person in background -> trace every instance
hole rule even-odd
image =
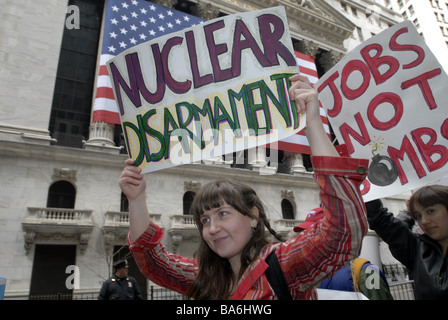
[[[336,272],[331,278],[325,279],[317,286],[318,288],[353,292],[360,292],[370,300],[393,300],[393,296],[391,295],[387,280],[383,272],[375,265],[368,260],[358,257],[351,261],[341,269]],[[304,222],[294,227],[294,233],[289,236],[291,238],[302,232],[306,232],[313,227],[315,223],[321,220],[324,217],[322,208],[315,208],[309,212]]]
[[[132,276],[128,276],[128,265],[126,260],[122,260],[117,262],[113,265],[114,274],[108,279],[104,282],[100,291],[98,298],[98,300],[143,300],[142,295],[139,287],[136,281]]]
[[[414,233],[409,227],[409,223],[397,218],[385,208],[379,199],[366,202],[369,226],[388,244],[393,256],[411,271],[414,281],[414,293],[415,299],[448,300],[448,294],[448,186],[438,185],[429,185],[420,188],[413,193],[408,203],[408,211],[412,217],[418,224],[423,234]]]

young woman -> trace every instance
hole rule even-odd
[[[306,134],[311,148],[315,179],[320,188],[321,206],[326,216],[316,227],[314,231],[286,242],[268,243],[264,234],[265,226],[275,236],[275,232],[270,228],[262,203],[253,189],[240,183],[229,181],[214,181],[204,186],[197,194],[192,205],[191,212],[194,216],[201,236],[200,245],[194,260],[167,252],[161,241],[164,231],[150,220],[146,203],[145,178],[137,167],[132,166],[132,160],[128,159],[118,183],[129,200],[130,228],[128,239],[131,251],[143,274],[155,283],[195,299],[278,299],[268,281],[265,272],[269,267],[265,260],[274,250],[290,292],[293,299],[317,299],[314,285],[329,276],[359,254],[363,237],[367,229],[364,206],[359,187],[367,172],[368,160],[340,157],[324,130],[320,115],[317,94],[305,76],[298,74],[290,78],[292,83],[289,93],[300,113],[306,113]]]
[[[447,253],[448,247],[448,186],[432,185],[420,188],[413,194],[409,201],[408,208],[410,214],[416,220],[424,234],[416,234],[411,231],[408,224],[393,216],[382,204],[381,200],[374,200],[366,203],[370,228],[376,232],[388,245],[394,257],[410,270],[414,278],[414,294],[416,299],[448,299],[448,257]]]

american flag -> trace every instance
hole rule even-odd
[[[130,47],[137,45],[169,33],[175,32],[202,23],[203,19],[172,9],[142,0],[106,0],[103,34],[100,61],[98,72],[96,92],[94,101],[92,122],[106,122],[120,125],[120,119],[117,106],[115,101],[111,82],[107,72],[106,62]],[[301,132],[278,142],[278,146],[270,146],[283,150],[298,153],[310,153],[308,141],[302,130]],[[295,52],[297,62],[301,73],[306,74],[309,78],[311,83],[315,83],[318,79],[314,58],[299,52]],[[328,134],[328,122],[323,108],[321,108],[321,115]]]
[[[311,152],[308,141],[303,129],[297,133],[285,139],[278,141],[277,144],[271,144],[270,147],[273,148],[294,153],[311,154]],[[307,76],[311,84],[315,84],[318,80],[318,75],[316,66],[314,58],[311,56],[303,54],[299,52],[295,51],[296,60],[299,67],[299,72]],[[322,121],[324,125],[325,130],[328,135],[329,139],[331,139],[330,131],[328,121],[325,110],[321,104],[320,109],[320,113]]]
[[[97,81],[96,93],[94,101],[92,121],[97,123],[102,121],[110,123],[120,124],[120,120],[118,111],[114,96],[111,82],[107,72],[106,62],[127,49],[139,44],[167,34],[181,30],[203,22],[204,20],[177,10],[171,9],[143,0],[106,0],[105,9],[103,38]]]

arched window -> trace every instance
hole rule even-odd
[[[120,212],[128,212],[129,210],[129,204],[128,200],[126,196],[123,192],[121,192],[120,207]]]
[[[183,214],[186,215],[190,214],[189,212],[194,198],[195,196],[195,192],[191,191],[187,191],[184,193],[183,200]]]
[[[59,181],[55,182],[50,186],[48,194],[47,203],[47,208],[57,208],[74,209],[75,205],[76,192],[75,188],[72,183],[64,180]]]
[[[294,219],[294,209],[292,204],[289,200],[285,199],[283,199],[281,203],[282,215],[284,219]]]

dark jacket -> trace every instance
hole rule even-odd
[[[380,200],[374,200],[366,203],[367,212],[367,216],[370,228],[376,232],[388,245],[393,256],[410,270],[414,277],[414,294],[416,299],[448,299],[448,254],[444,258],[441,245],[426,235],[415,234],[409,229],[409,225],[401,220],[396,218],[385,208]]]
[[[103,284],[98,297],[99,300],[141,300],[142,298],[141,292],[138,285],[136,281],[133,277],[128,277],[121,279],[114,275],[112,277],[106,280]]]

